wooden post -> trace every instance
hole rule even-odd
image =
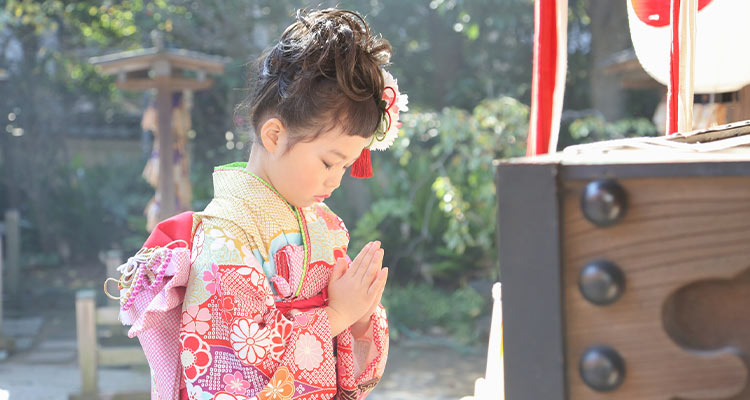
[[[176,197],[174,181],[174,151],[172,131],[172,89],[170,85],[171,65],[166,58],[155,62],[152,69],[157,85],[157,98],[156,102],[159,137],[159,178],[158,191],[160,195],[159,210],[159,219],[163,220],[176,214]]]
[[[78,363],[81,374],[81,394],[85,396],[88,395],[96,395],[98,391],[97,360],[96,316],[95,303],[95,291],[91,290],[81,290],[76,293],[76,316],[78,359]]]
[[[174,149],[171,125],[172,111],[172,93],[167,85],[160,85],[157,96],[157,103],[159,138],[159,185],[158,190],[160,194],[160,204],[159,219],[163,220],[172,216],[176,213],[176,197],[174,179]]]
[[[749,84],[737,91],[737,101],[735,102],[727,103],[727,109],[725,121],[720,121],[720,123],[728,123],[747,120],[750,119],[750,86]]]
[[[20,212],[16,209],[10,209],[5,212],[5,230],[7,250],[7,256],[5,265],[7,294],[13,303],[20,302],[19,296],[20,294],[19,288],[20,260],[20,231],[19,227],[20,219]]]
[[[739,115],[737,120],[743,120],[750,119],[750,85],[743,87],[739,92]]]

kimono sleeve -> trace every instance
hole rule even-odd
[[[228,314],[229,341],[233,351],[242,363],[257,368],[270,377],[270,381],[258,395],[259,399],[265,399],[264,394],[279,393],[286,399],[318,398],[322,395],[335,395],[336,385],[335,359],[328,315],[322,308],[315,308],[288,318],[275,307],[273,293],[260,265],[257,261],[247,265],[222,265],[218,267],[223,312]]]
[[[389,346],[389,338],[388,323],[385,309],[381,303],[371,317],[369,327],[361,337],[354,337],[349,328],[337,336],[338,370],[338,386],[340,397],[344,399],[363,399],[375,387],[382,377],[387,358]]]

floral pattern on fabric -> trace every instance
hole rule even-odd
[[[251,400],[247,396],[241,395],[225,392],[220,392],[211,400]]]
[[[233,348],[240,360],[249,365],[253,365],[265,358],[271,343],[268,330],[261,328],[258,323],[249,321],[246,319],[242,318],[235,321],[232,325],[232,331],[230,339]]]
[[[259,400],[284,400],[291,399],[294,392],[294,382],[293,377],[286,367],[279,368],[274,376],[264,390],[260,392],[258,396]]]
[[[186,379],[190,381],[194,380],[199,376],[205,373],[211,362],[212,358],[207,343],[203,341],[200,337],[194,334],[184,334],[182,337],[182,350],[180,356],[181,363],[184,373]]]
[[[342,221],[321,202],[302,211],[309,237],[308,264],[303,266],[305,255],[298,223],[288,205],[260,182],[239,170],[217,170],[214,175],[215,197],[203,213],[196,213],[201,222],[193,237],[191,268],[182,311],[180,361],[183,368],[183,377],[189,398],[204,400],[295,400],[299,399],[328,400],[345,393],[362,399],[380,378],[387,351],[387,322],[375,313],[366,339],[354,341],[348,329],[337,337],[331,337],[328,316],[322,307],[303,310],[293,309],[285,314],[275,304],[286,297],[302,300],[314,297],[327,286],[335,260],[346,256],[348,233]],[[280,278],[290,286],[283,295],[271,288]],[[296,298],[293,293],[299,286],[302,290]],[[355,350],[368,357],[354,357]],[[266,276],[275,270],[277,275]]]
[[[208,308],[202,308],[197,305],[191,305],[182,315],[182,325],[185,332],[192,333],[197,333],[201,335],[205,334],[209,330],[211,315]]]
[[[218,271],[218,266],[214,263],[212,263],[210,271],[204,271],[203,275],[203,279],[206,284],[205,289],[211,294],[216,294],[221,295],[220,291],[220,287],[219,283],[221,275]]]
[[[241,394],[246,392],[250,387],[250,383],[244,379],[243,374],[239,371],[237,371],[233,374],[227,374],[223,376],[223,381],[226,385],[224,389],[226,391],[235,394]]]
[[[321,363],[323,359],[322,354],[323,352],[321,344],[315,336],[307,333],[301,335],[296,344],[295,353],[294,351],[295,364],[301,369],[311,371],[317,368]]]
[[[194,264],[198,257],[202,253],[203,245],[205,238],[202,225],[199,225],[196,229],[195,234],[193,238],[193,243],[190,260],[191,265]]]

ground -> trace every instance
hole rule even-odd
[[[47,310],[33,316],[7,315],[3,327],[6,335],[14,337],[20,349],[0,362],[0,400],[68,400],[70,395],[80,392],[80,374],[76,361],[75,318],[72,299],[64,299],[63,304],[70,300],[70,306],[65,308],[48,306]],[[375,400],[407,400],[428,399],[441,400],[456,399],[473,394],[475,379],[483,375],[486,361],[486,353],[480,349],[469,353],[442,346],[438,346],[416,338],[392,343],[389,359],[384,378],[368,399]],[[99,368],[99,388],[102,393],[121,394],[147,390],[149,383],[148,373],[145,368]],[[147,396],[128,396],[127,399],[141,399]]]

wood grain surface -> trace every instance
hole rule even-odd
[[[563,227],[563,272],[567,375],[569,399],[648,400],[696,399],[705,400],[728,399],[750,399],[748,359],[750,339],[741,339],[742,333],[750,333],[750,246],[750,177],[711,178],[632,179],[620,181],[628,195],[629,209],[623,220],[613,227],[598,228],[585,219],[580,208],[580,196],[586,181],[568,181],[562,189]],[[624,294],[613,305],[597,306],[584,299],[578,288],[578,276],[583,265],[595,259],[607,259],[617,264],[624,272],[626,283]],[[626,370],[624,383],[614,391],[602,393],[590,389],[581,379],[578,366],[582,353],[592,345],[609,345],[625,360]]]

